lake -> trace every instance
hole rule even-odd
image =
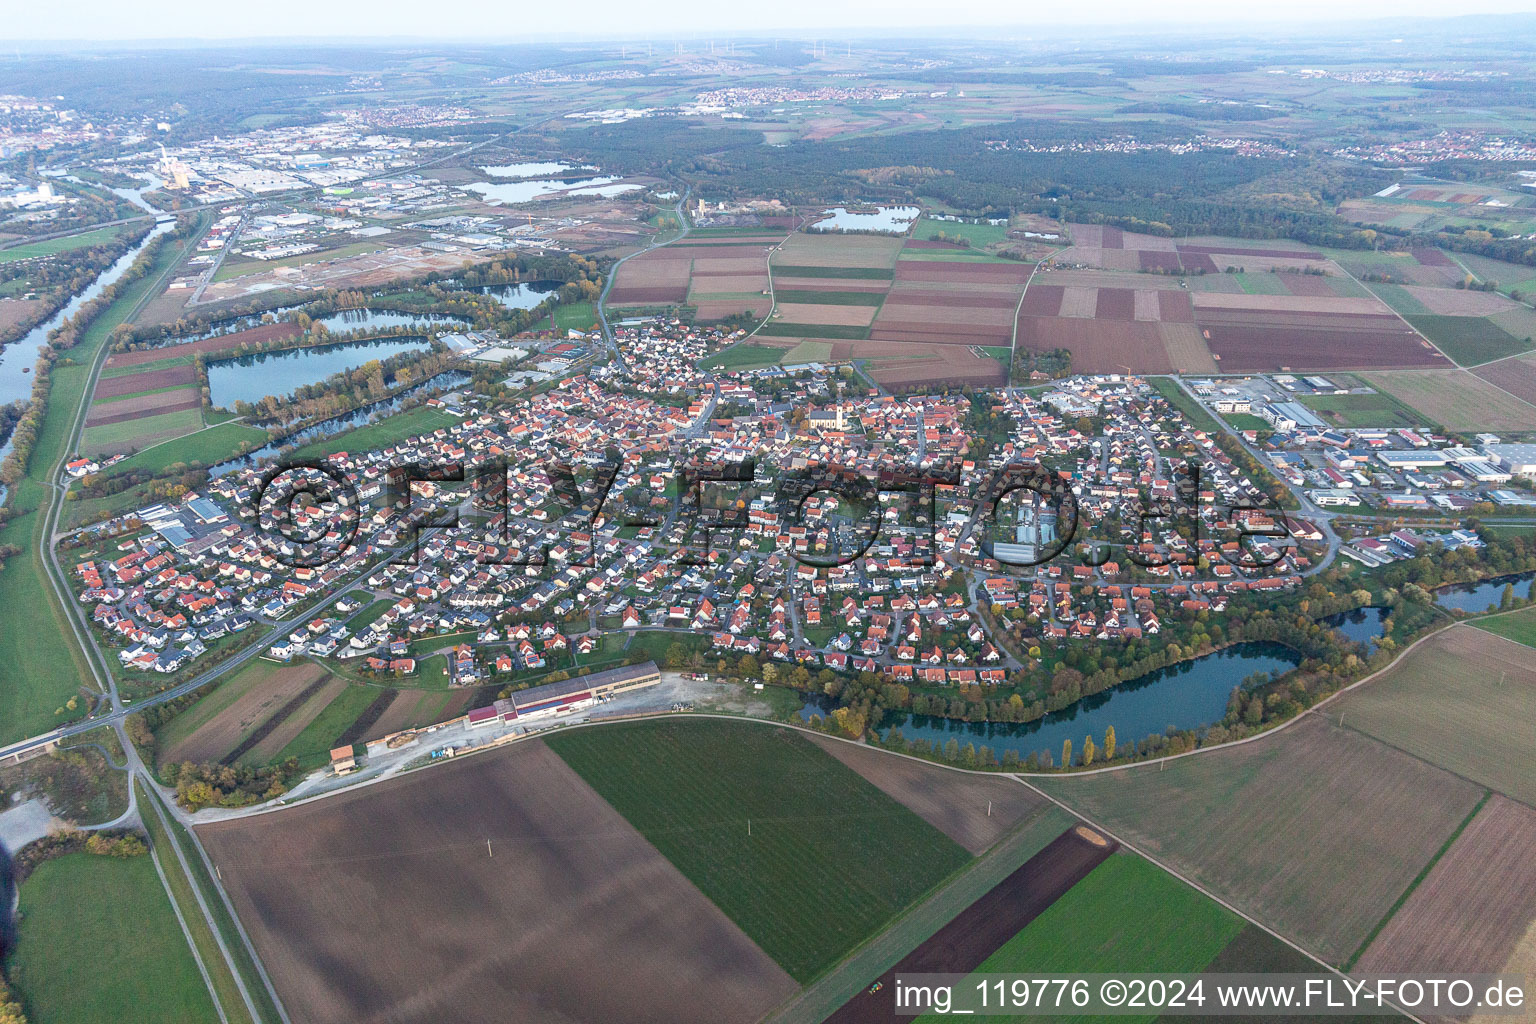
[[[409,337],[366,341],[249,355],[227,360],[211,361],[207,363],[211,404],[217,408],[232,409],[239,400],[255,404],[267,395],[286,396],[301,387],[322,381],[334,374],[357,367],[371,360],[383,360],[402,353],[424,350],[429,347],[425,339]]]
[[[576,171],[590,171],[594,168],[585,168],[558,162],[523,162],[502,165],[486,166],[482,168],[486,174],[497,177],[521,179],[561,174]]]
[[[574,190],[590,195],[589,190],[617,182],[619,178],[615,176],[597,176],[593,177],[507,182],[474,182],[461,186],[466,190],[477,193],[488,202],[510,205],[525,203],[547,196]]]
[[[219,477],[238,470],[256,467],[264,460],[278,456],[283,448],[306,445],[367,424],[400,411],[405,404],[421,392],[439,390],[448,391],[468,383],[471,375],[458,370],[449,370],[398,391],[388,398],[364,406],[356,410],[312,424],[275,442],[215,465],[209,469],[210,476]]]
[[[1390,617],[1391,608],[1368,606],[1327,617],[1321,621],[1344,635],[1354,642],[1363,643],[1374,649],[1377,640],[1383,635],[1386,619]]]
[[[335,332],[348,332],[366,329],[370,330],[403,326],[414,327],[424,330],[439,326],[461,327],[469,323],[465,319],[438,314],[426,315],[402,311],[370,309],[350,309],[315,318],[329,330]]]
[[[1471,614],[1497,609],[1501,601],[1506,585],[1513,584],[1515,598],[1529,599],[1532,595],[1532,585],[1536,574],[1526,573],[1500,577],[1472,584],[1459,584],[1438,588],[1434,592],[1435,602],[1445,608],[1459,610]]]
[[[486,294],[505,307],[520,310],[532,309],[549,298],[562,287],[562,282],[554,281],[529,282],[483,286],[474,290],[482,294]]]
[[[962,745],[990,746],[998,758],[1011,749],[1024,761],[1030,754],[1048,752],[1059,761],[1064,740],[1070,739],[1079,753],[1088,734],[1101,748],[1106,727],[1114,726],[1120,746],[1131,745],[1151,734],[1162,734],[1167,728],[1192,729],[1218,722],[1224,715],[1231,690],[1255,672],[1287,672],[1299,663],[1294,651],[1277,644],[1246,642],[1154,672],[1089,697],[1068,708],[1029,723],[972,723],[939,717],[907,714],[889,717],[881,724],[882,736],[898,728],[909,741],[924,737],[939,747],[953,737]],[[828,713],[834,703],[814,701],[801,710],[801,718]]]
[[[811,226],[810,230],[817,231],[850,230],[904,233],[921,213],[918,207],[899,206],[895,207],[876,207],[873,212],[851,212],[842,206],[824,211],[831,218],[821,220]]]

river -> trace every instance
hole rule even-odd
[[[151,240],[173,229],[175,223],[167,221],[156,225],[140,244],[130,249],[52,316],[35,327],[20,339],[0,350],[0,404],[29,399],[32,391],[33,370],[38,357],[38,349],[46,343],[48,334],[122,276]],[[0,449],[0,460],[11,451],[10,439]]]

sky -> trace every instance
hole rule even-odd
[[[439,7],[414,0],[265,0],[256,4],[203,0],[159,0],[126,4],[119,0],[73,0],[69,3],[33,2],[6,4],[3,38],[14,40],[240,39],[365,37],[514,41],[553,36],[617,39],[627,36],[666,38],[665,23],[684,36],[714,33],[803,35],[823,30],[1007,27],[1010,35],[1028,35],[1031,26],[1123,26],[1157,21],[1173,26],[1209,21],[1225,25],[1300,24],[1374,18],[1536,12],[1536,0],[1470,0],[1450,6],[1439,0],[1193,0],[1155,6],[1135,0],[1075,0],[1071,4],[986,0],[936,6],[931,0],[780,0],[768,4],[723,4],[713,0],[586,0],[573,6],[526,0],[461,0]]]

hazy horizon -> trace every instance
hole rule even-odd
[[[424,41],[489,43],[603,41],[623,39],[687,39],[710,33],[743,37],[808,37],[817,33],[881,35],[922,30],[949,38],[974,30],[999,30],[1026,39],[1034,28],[1056,34],[1074,29],[1202,28],[1215,31],[1276,27],[1297,28],[1391,19],[1405,22],[1536,13],[1536,0],[1481,0],[1448,15],[1443,6],[1421,0],[1371,0],[1346,4],[1315,0],[1236,7],[1216,0],[1195,0],[1168,14],[1149,18],[1146,7],[1118,0],[1093,0],[1068,7],[1052,6],[1023,19],[1016,6],[987,1],[945,11],[943,24],[934,24],[934,6],[909,0],[856,0],[829,11],[825,4],[788,0],[768,11],[728,9],[694,0],[681,0],[672,7],[673,28],[658,28],[654,17],[632,5],[603,0],[584,9],[584,24],[602,25],[601,32],[573,29],[565,10],[541,6],[515,10],[478,0],[455,6],[454,16],[423,25],[419,5],[394,1],[373,5],[348,2],[322,7],[279,0],[266,6],[258,23],[234,8],[175,0],[156,6],[153,17],[100,0],[85,0],[69,9],[67,25],[60,20],[61,9],[35,5],[12,12],[8,27],[11,43],[117,45],[131,49],[136,44]]]

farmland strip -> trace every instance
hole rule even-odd
[[[228,765],[234,763],[258,744],[280,725],[330,680],[330,676],[326,675],[315,681],[284,705],[270,718],[259,727],[229,754],[220,759],[220,764]]]

